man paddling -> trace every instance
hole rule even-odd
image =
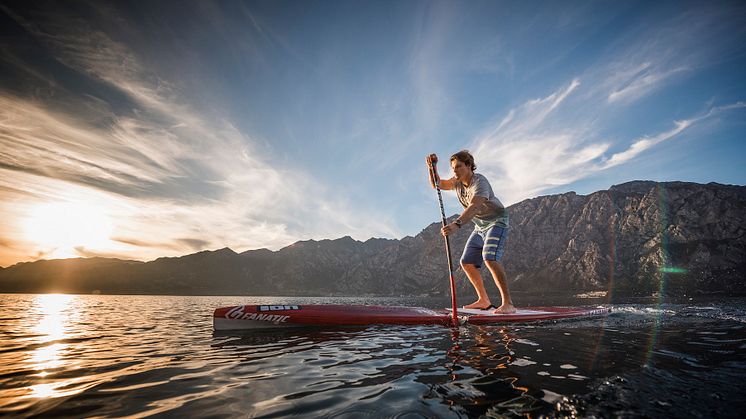
[[[482,175],[474,172],[476,168],[473,157],[468,151],[464,150],[451,156],[450,161],[454,177],[446,180],[440,179],[436,167],[438,159],[434,153],[426,157],[428,168],[432,167],[433,175],[430,179],[431,185],[434,189],[436,181],[441,190],[455,190],[464,210],[456,220],[442,228],[442,234],[446,236],[452,234],[464,224],[473,220],[475,227],[466,243],[460,263],[470,281],[477,293],[477,301],[463,307],[467,309],[488,309],[493,307],[484,286],[480,271],[483,260],[489,270],[501,294],[502,304],[492,312],[499,314],[513,313],[516,311],[509,293],[506,273],[500,262],[508,232],[508,217],[507,210],[495,195],[487,179]]]

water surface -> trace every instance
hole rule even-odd
[[[740,417],[746,406],[746,318],[743,299],[719,299],[662,304],[650,301],[608,304],[614,312],[604,319],[506,326],[467,326],[455,329],[438,326],[378,326],[347,328],[316,328],[254,332],[212,332],[211,313],[215,307],[248,303],[262,304],[359,303],[441,307],[448,302],[428,299],[128,296],[28,295],[3,294],[0,299],[0,414],[19,416],[119,417],[152,415],[281,417],[300,415],[312,417],[454,417],[593,416]],[[598,300],[575,300],[575,304],[599,304]]]

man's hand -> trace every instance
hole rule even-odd
[[[441,233],[443,236],[447,236],[454,233],[455,231],[459,229],[458,225],[454,223],[450,223],[441,229]]]
[[[438,160],[436,154],[431,154],[426,157],[426,162],[428,169],[429,173],[429,177],[430,183],[432,188],[436,188],[440,180],[437,170],[436,165]]]

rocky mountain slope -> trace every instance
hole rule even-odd
[[[746,187],[676,182],[663,183],[635,181],[584,196],[572,192],[526,200],[509,207],[511,229],[503,261],[513,290],[573,292],[600,290],[648,295],[657,291],[680,293],[712,292],[745,293],[746,275]],[[233,295],[436,295],[448,293],[448,280],[443,240],[439,233],[440,223],[433,223],[416,236],[398,240],[372,239],[362,242],[346,237],[334,240],[301,241],[275,252],[263,249],[238,254],[229,249],[202,252],[177,258],[161,258],[147,263],[103,258],[56,260],[22,263],[0,270],[0,292],[38,292]],[[451,242],[455,266],[471,227],[458,231]],[[463,273],[458,268],[457,277],[462,294],[472,292]]]

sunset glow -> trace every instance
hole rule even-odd
[[[40,248],[49,252],[52,257],[63,258],[79,256],[75,248],[97,249],[107,245],[112,231],[112,222],[108,215],[98,207],[83,203],[52,203],[35,206],[24,223],[26,238]]]

